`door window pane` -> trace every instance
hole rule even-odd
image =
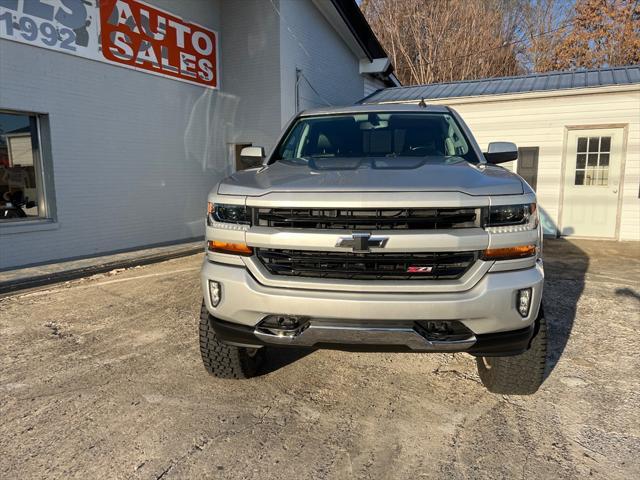
[[[586,152],[587,150],[587,138],[585,137],[582,137],[578,138],[577,148],[577,152]]]
[[[603,173],[602,169],[598,168],[597,170],[596,168],[596,184],[598,185],[602,185]]]
[[[596,170],[593,168],[588,168],[586,171],[584,184],[587,185],[594,185],[596,180]]]
[[[606,136],[608,137],[601,137],[600,150],[602,152],[610,152],[611,138],[611,137]]]
[[[0,112],[0,222],[32,219],[42,216],[39,206],[42,195],[42,182],[39,147],[38,142],[38,121],[35,115]]]

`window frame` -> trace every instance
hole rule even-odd
[[[37,148],[34,152],[34,173],[36,182],[37,194],[36,202],[38,207],[38,217],[31,217],[0,220],[0,232],[5,233],[19,233],[26,229],[26,231],[57,228],[57,222],[53,181],[53,168],[51,156],[50,139],[49,114],[44,113],[0,107],[0,114],[19,115],[35,118]]]
[[[515,162],[515,167],[512,171],[522,177],[526,182],[527,180],[525,177],[527,167],[524,167],[522,163],[524,153],[530,153],[534,155],[535,162],[535,178],[533,184],[530,183],[529,186],[534,190],[532,191],[537,192],[537,187],[540,163],[540,146],[518,146],[518,157]]]
[[[602,136],[576,136],[575,166],[573,174],[574,176],[573,187],[593,187],[608,188],[609,184],[609,165],[611,154],[611,142],[612,140],[610,135]],[[606,171],[607,174],[606,183],[600,183],[604,180],[602,174],[605,170],[599,162],[603,154],[608,156]],[[586,183],[588,170],[593,170],[595,177],[593,183]],[[609,138],[609,147],[606,151],[602,152],[602,138]],[[591,139],[597,138],[597,151],[591,151]],[[578,168],[578,155],[584,155],[584,167]],[[596,154],[596,165],[589,167],[589,157]],[[584,151],[580,151],[580,139],[586,139],[586,146]],[[582,172],[582,183],[576,183],[578,176],[578,172]]]

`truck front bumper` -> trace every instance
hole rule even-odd
[[[351,345],[367,345],[376,350],[393,349],[421,351],[466,351],[479,354],[513,354],[526,350],[535,330],[535,324],[541,301],[544,275],[541,261],[531,268],[515,271],[489,272],[470,289],[462,292],[432,293],[416,293],[352,292],[300,289],[295,289],[295,282],[288,288],[273,287],[260,284],[245,267],[212,262],[205,259],[202,268],[202,285],[206,307],[214,319],[214,327],[223,341],[245,346],[280,345],[303,346],[336,346],[347,348]],[[417,337],[412,323],[421,321],[457,321],[464,325],[472,335],[461,341],[444,344]],[[297,339],[263,336],[257,327],[267,316],[280,315],[302,319],[315,328],[307,328]],[[523,318],[518,311],[516,303],[519,290],[531,288],[532,296],[529,314]],[[219,283],[221,299],[217,306],[212,306],[208,284],[210,280]]]

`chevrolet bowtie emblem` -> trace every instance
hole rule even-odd
[[[386,244],[388,240],[388,237],[373,236],[369,233],[354,233],[348,237],[340,237],[336,243],[336,247],[341,247],[352,248],[354,253],[362,253],[369,252],[371,247],[383,248]]]

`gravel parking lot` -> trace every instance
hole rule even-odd
[[[551,348],[547,380],[538,394],[528,397],[497,396],[486,392],[477,378],[474,360],[465,354],[386,354],[288,350],[269,353],[273,366],[258,377],[244,382],[209,378],[201,364],[196,337],[201,294],[198,281],[199,255],[85,279],[0,299],[0,478],[339,478],[597,478],[640,478],[640,273],[640,245],[628,243],[547,241],[545,311],[550,323]]]

